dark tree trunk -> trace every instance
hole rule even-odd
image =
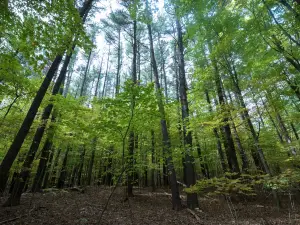
[[[165,93],[166,102],[168,102],[168,94],[167,79],[165,65],[165,60],[163,51],[163,47],[161,41],[161,35],[159,31],[158,33],[158,40],[160,53],[161,61],[162,59],[161,65],[162,73],[162,77],[164,81],[164,95]]]
[[[129,167],[128,165],[129,170],[128,168],[127,189],[128,198],[129,197],[133,197],[133,167],[134,161],[133,163],[134,146],[134,133],[132,130],[129,135],[129,148],[128,163]]]
[[[87,66],[86,64],[85,72],[83,78],[83,80],[81,86],[80,92],[80,96],[81,98],[84,94],[85,86],[86,86],[86,82],[89,71],[90,62],[91,58],[92,50],[90,50],[88,57]]]
[[[240,154],[240,156],[242,160],[242,171],[246,173],[249,168],[249,161],[245,151],[242,144],[236,127],[234,121],[232,117],[232,115],[230,115],[230,119],[232,123],[233,133],[235,138],[236,144]],[[230,100],[230,104],[233,105],[233,101],[230,93],[228,93],[229,98]]]
[[[42,183],[42,188],[44,189],[48,187],[48,184],[50,172],[53,158],[54,152],[52,151],[52,147],[49,151],[50,151],[50,154],[48,162],[46,169],[45,175]],[[39,187],[40,186],[36,185],[37,189],[39,189]]]
[[[70,185],[71,187],[75,186],[77,173],[78,173],[78,167],[79,166],[75,165],[72,170],[71,178],[70,183]]]
[[[81,182],[82,176],[84,161],[84,159],[86,151],[85,147],[83,145],[83,149],[82,152],[80,156],[80,162],[78,168],[77,181],[77,185],[80,186],[82,185],[82,180]]]
[[[229,124],[229,120],[227,115],[225,115],[222,122],[223,122],[222,130],[224,142],[228,164],[230,171],[236,173],[240,173],[240,171],[238,163],[234,144]],[[222,108],[226,111],[227,110],[223,108],[227,106],[226,105],[225,98],[223,94],[221,79],[219,73],[218,67],[216,62],[213,59],[213,64],[215,71],[215,83],[219,100],[219,103]]]
[[[272,116],[269,110],[268,109],[268,108],[265,102],[262,98],[263,97],[261,97],[263,105],[267,113],[272,124],[276,131],[278,137],[280,141],[280,143],[283,143],[284,142],[281,134],[273,118],[272,117]]]
[[[61,148],[59,148],[57,152],[56,157],[55,157],[53,166],[51,174],[51,186],[55,186],[56,182],[57,172],[58,168],[58,164],[61,152]]]
[[[256,151],[252,151],[252,156],[256,165],[257,169],[261,169],[262,170],[266,173],[270,174],[271,172],[268,165],[266,160],[262,149],[259,142],[259,138],[257,133],[255,130],[250,117],[249,112],[244,101],[240,87],[239,88],[238,76],[234,65],[231,66],[228,60],[227,59],[228,68],[235,90],[235,94],[237,97],[239,103],[243,110],[241,114],[242,114],[242,118],[247,124],[251,134],[253,140]]]
[[[299,136],[295,127],[293,123],[294,122],[289,123],[291,124],[291,127],[295,136],[296,140],[299,140]]]
[[[17,180],[19,175],[17,172],[14,172],[12,178],[9,191],[9,194],[11,194],[14,188],[16,182],[16,178]]]
[[[100,65],[100,67],[97,79],[95,91],[94,97],[97,97],[98,95],[98,91],[100,83],[101,77],[102,67],[103,61],[103,57],[102,57]]]
[[[68,145],[63,161],[62,166],[58,180],[57,184],[57,188],[64,188],[65,182],[67,175],[67,164],[68,156],[70,149],[70,148]]]
[[[107,63],[105,75],[104,80],[102,92],[102,99],[105,95],[105,90],[107,81],[109,66],[110,51],[110,44],[109,46],[109,50],[107,58]]]
[[[176,174],[173,162],[171,148],[171,144],[169,136],[169,134],[165,117],[165,112],[160,84],[159,82],[159,78],[157,66],[154,53],[152,34],[151,25],[147,24],[150,46],[151,62],[155,79],[156,91],[157,98],[158,102],[158,106],[160,114],[161,120],[161,126],[163,138],[163,145],[164,153],[165,157],[167,154],[167,160],[168,174],[170,179],[170,183],[172,196],[172,201],[173,209],[178,210],[182,207],[177,182]]]
[[[195,177],[194,164],[194,159],[192,155],[192,134],[189,130],[189,108],[187,96],[187,88],[185,71],[184,52],[182,32],[182,28],[178,18],[177,20],[176,18],[177,35],[179,67],[179,83],[180,83],[179,87],[180,93],[181,109],[183,125],[183,140],[185,151],[185,174],[186,184],[188,188],[196,183]],[[197,195],[196,193],[187,193],[187,206],[192,209],[197,208],[199,205]]]
[[[117,71],[116,78],[116,85],[115,89],[116,88],[115,93],[116,97],[119,93],[120,85],[120,78],[121,62],[121,36],[120,38],[121,33],[121,29],[119,29],[118,32],[118,59]]]
[[[128,197],[133,197],[133,174],[134,170],[133,166],[134,162],[133,155],[134,153],[135,135],[133,130],[131,130],[129,136],[129,140],[128,159],[128,163],[127,186],[127,191]],[[137,22],[136,18],[134,18],[133,25],[133,51],[132,70],[132,81],[135,86],[137,83]],[[133,94],[131,104],[131,111],[133,112],[135,105],[135,97]]]
[[[213,132],[215,137],[217,141],[217,148],[221,163],[221,164],[224,174],[227,170],[227,168],[224,155],[222,148],[221,140],[218,132],[217,128],[213,128]],[[213,110],[212,109],[211,101],[209,95],[209,94],[207,90],[205,90],[206,101],[207,101],[209,109],[209,111],[211,114]]]
[[[92,175],[93,168],[95,155],[96,145],[97,140],[95,139],[92,141],[94,142],[91,156],[89,163],[88,174],[87,181],[87,185],[91,185]]]
[[[250,89],[252,96],[253,101],[255,104],[257,113],[258,113],[260,119],[260,123],[261,121],[263,128],[265,125],[265,123],[263,118],[262,113],[258,105],[258,101],[256,100],[255,95],[252,88],[250,88]]]
[[[207,164],[208,163],[204,162],[202,155],[201,147],[198,139],[197,136],[195,136],[196,144],[197,151],[200,163],[200,168],[202,173],[205,178],[209,179],[209,171],[205,169],[208,168]]]
[[[151,173],[151,181],[152,191],[153,193],[156,189],[155,178],[155,169],[153,167],[155,163],[155,137],[154,130],[151,130],[151,160],[152,164]]]
[[[44,145],[42,150],[40,159],[38,167],[31,190],[33,192],[37,192],[41,191],[43,180],[44,177],[47,169],[47,165],[49,157],[50,152],[52,147],[52,144],[53,132],[47,137],[47,138]],[[45,179],[47,179],[46,176]],[[52,136],[52,137],[48,137],[51,136]],[[49,172],[48,173],[49,175]]]

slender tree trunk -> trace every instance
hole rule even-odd
[[[250,88],[250,89],[252,96],[253,101],[255,104],[257,113],[258,113],[260,119],[260,123],[261,121],[263,128],[265,125],[265,123],[262,115],[263,115],[258,105],[258,101],[255,99],[255,95],[252,88]]]
[[[242,161],[242,171],[246,173],[249,168],[249,161],[245,151],[242,144],[236,127],[234,121],[232,117],[232,115],[230,115],[230,119],[232,122],[233,133],[235,138],[236,144],[238,148]],[[233,105],[233,101],[230,92],[228,92],[228,95],[230,100],[230,104]]]
[[[51,161],[49,156],[52,148],[52,140],[54,135],[52,131],[48,136],[42,149],[41,155],[38,167],[31,190],[33,192],[37,192],[41,191],[43,180],[47,170],[47,163],[51,164]],[[50,128],[48,129],[53,131],[53,129]],[[45,177],[45,179],[49,179],[47,178]],[[49,170],[48,173],[49,175]]]
[[[240,171],[237,159],[236,153],[229,123],[228,115],[225,115],[223,119],[222,133],[223,133],[224,140],[224,144],[226,152],[227,159],[230,172],[240,173]],[[215,70],[215,83],[218,95],[220,105],[224,110],[226,113],[226,109],[223,108],[227,105],[226,104],[225,99],[223,95],[221,79],[219,73],[218,66],[217,68],[217,64],[214,59],[213,61],[213,65]]]
[[[62,166],[58,180],[57,184],[57,188],[63,188],[65,184],[65,182],[67,175],[67,167],[66,169],[67,165],[68,155],[71,148],[68,145],[63,161]]]
[[[280,143],[283,143],[284,142],[281,134],[273,118],[272,117],[272,116],[269,110],[268,109],[268,108],[265,102],[262,98],[261,96],[259,97],[261,98],[264,108],[266,111],[272,124],[276,131],[278,137],[280,141]]]
[[[167,79],[165,65],[165,60],[163,51],[163,47],[161,41],[161,35],[159,31],[158,33],[158,39],[160,54],[160,56],[162,60],[161,64],[162,70],[162,74],[164,82],[164,92],[166,100],[167,104],[168,102],[168,94]]]
[[[169,136],[169,134],[165,117],[165,111],[162,98],[161,87],[160,87],[158,71],[154,53],[152,34],[151,25],[147,24],[150,46],[151,62],[155,79],[156,91],[157,98],[158,102],[158,106],[160,114],[161,120],[161,126],[163,138],[163,145],[164,153],[165,157],[167,154],[167,160],[168,172],[170,179],[170,183],[172,195],[172,201],[173,209],[178,210],[182,207],[181,204],[181,200],[179,194],[179,190],[178,188],[176,174],[173,162],[171,148],[171,144]]]
[[[155,171],[154,167],[155,163],[155,137],[154,130],[151,130],[151,160],[152,164],[151,173],[151,180],[152,192],[155,192],[156,188],[155,179]]]
[[[208,168],[207,163],[203,160],[201,148],[199,141],[195,133],[195,138],[197,151],[200,163],[200,168],[202,173],[205,178],[209,179],[209,171],[205,169]]]
[[[133,157],[134,151],[134,147],[135,135],[133,130],[131,130],[129,136],[129,142],[128,159],[129,167],[128,165],[127,185],[127,191],[128,197],[133,197],[133,165],[134,161]],[[137,23],[136,19],[134,19],[133,24],[133,52],[132,71],[132,80],[134,85],[138,84],[137,83]],[[135,97],[133,94],[132,99],[131,105],[131,109],[133,112],[135,105]]]
[[[192,134],[189,130],[189,108],[187,96],[187,88],[185,70],[184,53],[183,55],[184,49],[183,45],[182,28],[178,18],[177,20],[176,18],[177,36],[179,63],[179,81],[180,85],[179,86],[180,94],[181,108],[181,112],[183,124],[183,140],[185,151],[185,172],[186,184],[188,188],[196,183],[195,177],[194,164],[194,159],[192,155]],[[197,195],[196,193],[187,193],[187,206],[192,209],[193,209],[199,206]]]
[[[42,188],[44,189],[48,187],[48,184],[50,172],[53,158],[54,152],[52,151],[52,147],[50,150],[50,154],[48,162],[46,169],[45,175],[42,183]],[[36,187],[37,191],[39,188],[39,187],[37,184]]]
[[[128,160],[129,168],[127,182],[128,182],[127,187],[128,190],[127,191],[128,197],[133,197],[133,166],[134,162],[133,164],[134,145],[134,133],[135,132],[131,131],[129,137],[129,151]]]
[[[92,175],[94,160],[95,156],[95,152],[96,144],[93,144],[93,148],[89,164],[88,173],[87,181],[87,185],[91,185]],[[95,139],[94,141],[96,141]]]
[[[103,87],[102,92],[102,99],[105,95],[105,90],[107,81],[109,66],[110,51],[110,44],[109,46],[109,50],[107,58],[107,62],[106,71],[104,79]]]
[[[90,50],[88,57],[87,66],[86,64],[85,72],[84,74],[82,83],[80,91],[80,96],[81,98],[84,94],[85,87],[87,78],[89,72],[89,68],[91,59],[92,50]]]
[[[82,185],[82,181],[81,181],[83,169],[84,161],[84,159],[86,151],[86,150],[84,145],[83,148],[82,152],[80,156],[80,161],[78,169],[77,181],[77,185],[80,186]]]
[[[116,85],[115,89],[116,88],[115,93],[116,97],[119,93],[120,87],[120,78],[121,62],[121,35],[120,37],[121,33],[121,29],[119,29],[118,32],[118,63],[117,68],[116,81]]]
[[[227,171],[227,168],[224,155],[222,148],[221,140],[218,132],[217,128],[213,128],[213,132],[215,137],[217,141],[217,148],[221,163],[222,169],[224,173]],[[207,101],[209,109],[209,111],[211,114],[213,110],[212,109],[211,101],[209,95],[208,91],[206,89],[205,91],[206,101]]]
[[[98,95],[98,91],[101,78],[102,67],[103,63],[103,57],[102,57],[100,65],[100,67],[98,75],[96,84],[94,97],[97,97]]]
[[[259,142],[259,138],[257,133],[255,130],[249,114],[249,112],[246,106],[240,87],[239,88],[238,76],[234,65],[231,66],[228,60],[226,59],[227,60],[228,68],[235,90],[235,94],[236,94],[238,101],[243,110],[242,113],[242,117],[243,119],[247,124],[249,128],[254,144],[256,151],[252,151],[252,156],[256,165],[257,168],[262,170],[266,173],[270,174],[271,172],[268,165],[266,160],[262,149]]]

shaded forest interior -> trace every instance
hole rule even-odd
[[[18,0],[5,0],[0,3],[0,191],[1,198],[0,224],[291,224],[300,224],[300,139],[300,1],[294,0],[195,0]]]

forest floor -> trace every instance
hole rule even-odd
[[[300,224],[300,205],[295,204],[292,211],[291,206],[287,201],[282,210],[278,211],[277,207],[269,201],[241,202],[237,202],[227,201],[222,198],[214,198],[200,197],[200,210],[192,211],[185,208],[179,211],[172,210],[170,194],[161,189],[154,193],[149,189],[134,189],[135,197],[126,200],[124,197],[124,188],[118,188],[112,196],[102,217],[102,213],[112,189],[105,187],[90,187],[85,189],[84,193],[68,190],[55,190],[44,193],[31,194],[31,193],[22,194],[21,205],[13,207],[0,207],[0,225],[5,224],[20,224],[70,225],[79,224],[132,225],[165,225],[170,224],[187,225],[191,224],[214,225],[225,224],[258,225]],[[5,199],[1,198],[1,205]]]

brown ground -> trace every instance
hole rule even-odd
[[[84,193],[73,191],[53,191],[45,193],[32,194],[28,193],[23,194],[20,206],[12,207],[0,208],[0,225],[5,224],[33,224],[57,225],[92,224],[119,225],[123,224],[140,225],[156,225],[160,224],[165,225],[173,224],[184,225],[194,224],[213,225],[225,224],[258,225],[275,225],[300,224],[300,218],[299,205],[295,205],[293,211],[290,203],[287,201],[283,209],[279,212],[274,205],[262,200],[253,202],[240,202],[231,204],[225,200],[209,198],[200,198],[200,210],[196,210],[193,215],[188,209],[184,209],[178,212],[171,209],[171,202],[170,195],[163,190],[152,193],[148,190],[135,189],[135,197],[129,199],[129,201],[125,201],[123,188],[118,188],[112,197],[100,221],[101,214],[110,193],[111,189],[102,187],[94,187],[92,188],[87,188]],[[2,198],[0,203],[4,203],[4,198]],[[230,206],[232,213],[230,211],[229,206]]]

